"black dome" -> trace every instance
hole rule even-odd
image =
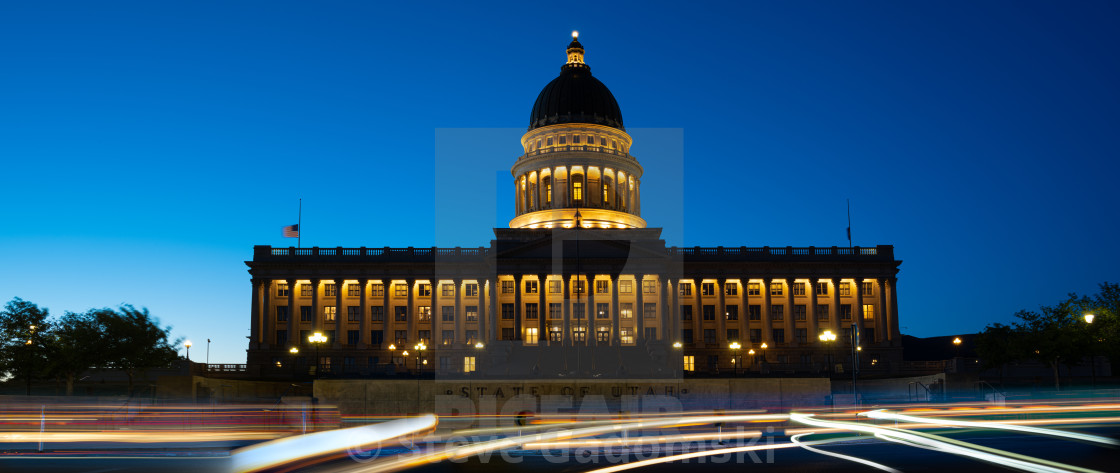
[[[560,76],[545,86],[538,96],[531,112],[529,130],[549,125],[568,123],[585,123],[603,125],[624,130],[622,114],[615,98],[606,86],[591,75],[590,68],[584,64],[565,64],[562,68]]]

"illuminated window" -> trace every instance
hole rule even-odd
[[[738,305],[727,305],[725,308],[725,314],[726,320],[733,321],[738,321]]]
[[[441,338],[440,342],[442,346],[451,346],[454,342],[454,330],[441,330]]]
[[[695,371],[695,364],[694,355],[685,355],[683,358],[683,370],[686,371],[691,372]]]
[[[825,305],[820,305],[816,306],[816,319],[819,321],[829,321],[829,307],[826,303]]]
[[[708,321],[715,321],[715,305],[702,305],[702,314],[703,320]]]
[[[348,296],[353,297],[359,297],[361,294],[362,285],[358,284],[348,284],[347,286]]]
[[[604,183],[602,186],[602,203],[605,205],[609,204],[610,199],[610,195],[609,184]]]
[[[793,296],[805,296],[806,289],[805,288],[805,283],[797,282],[792,285]]]
[[[851,290],[850,284],[847,282],[843,282],[839,284],[839,295],[844,296],[850,296]]]
[[[692,292],[692,283],[680,282],[679,285],[679,294],[682,296],[691,296]]]
[[[287,322],[289,314],[288,313],[288,306],[277,306],[276,309],[276,320],[280,322]]]
[[[863,320],[874,320],[875,316],[874,315],[874,306],[869,304],[863,304]]]
[[[610,327],[606,326],[598,326],[596,332],[596,341],[599,343],[609,343],[610,337]]]
[[[324,322],[336,322],[336,306],[324,306]]]
[[[542,185],[544,190],[545,196],[545,204],[552,204],[552,188],[551,177],[546,177],[542,179]]]
[[[538,303],[527,303],[525,309],[525,318],[527,319],[534,320],[538,319]]]
[[[747,284],[747,296],[760,296],[760,284],[752,282]]]
[[[827,282],[817,282],[816,285],[816,295],[828,295],[828,291],[829,285]]]
[[[572,192],[572,197],[574,201],[582,201],[583,184],[581,175],[573,175]]]
[[[680,310],[681,308],[681,319],[685,321],[691,321],[693,318],[693,305],[681,305]]]
[[[455,284],[447,284],[445,283],[440,285],[441,291],[441,295],[445,297],[449,297],[454,296]]]
[[[347,320],[350,322],[357,322],[361,321],[361,306],[347,306]]]
[[[633,319],[633,303],[620,303],[620,317],[623,319]]]
[[[618,284],[619,288],[619,294],[631,294],[633,291],[633,280],[619,280]]]
[[[395,321],[402,322],[407,320],[407,307],[402,306],[394,307],[395,311]]]
[[[549,313],[548,315],[550,319],[560,319],[563,317],[562,312],[562,303],[549,303]]]
[[[761,305],[748,305],[748,319],[751,321],[761,321]]]
[[[849,304],[844,304],[840,306],[840,320],[851,320],[852,316],[852,306]]]
[[[471,322],[478,322],[478,306],[466,306],[465,311],[466,321]]]
[[[474,356],[468,356],[464,358],[464,373],[470,373],[476,371],[476,361]]]
[[[806,320],[806,305],[795,305],[793,308],[793,312],[794,320],[802,322]]]
[[[704,296],[711,296],[715,295],[715,283],[709,282],[702,282],[701,287],[701,294]]]
[[[566,143],[566,136],[560,136],[558,139],[558,144],[561,145],[565,145]]]
[[[582,343],[586,342],[587,330],[586,326],[579,325],[573,327],[573,331],[572,335],[573,337],[573,341],[578,343]]]
[[[337,293],[337,285],[333,283],[328,283],[324,285],[324,297],[335,297]]]
[[[430,306],[418,306],[418,313],[419,321],[424,322],[431,322],[431,315],[432,315]]]
[[[501,306],[501,318],[503,319],[510,320],[514,319],[514,304],[510,303],[503,303]]]
[[[770,282],[770,296],[783,296],[783,283],[779,282]]]
[[[538,293],[538,281],[534,280],[525,280],[525,293],[530,294],[534,294]]]
[[[539,336],[538,327],[527,327],[525,334],[525,343],[534,345],[538,343]]]
[[[430,297],[431,295],[432,288],[431,284],[424,283],[418,286],[418,296],[423,297]]]
[[[634,329],[631,327],[620,327],[620,337],[622,345],[634,345]]]
[[[277,283],[277,297],[287,297],[289,294],[289,287],[287,283]]]
[[[455,317],[455,306],[442,306],[441,309],[441,321],[446,322],[453,322]]]
[[[515,290],[515,285],[514,281],[510,280],[504,280],[500,282],[502,283],[502,287],[501,292],[504,294],[513,294]]]
[[[574,288],[574,292],[577,294],[583,294],[585,291],[585,280],[576,280],[573,282]]]
[[[300,284],[301,292],[301,297],[312,297],[314,288],[312,284]]]
[[[384,297],[384,284],[375,284],[377,283],[371,285],[371,296],[376,297]]]
[[[371,320],[374,322],[383,322],[385,315],[384,311],[384,307],[380,306],[372,306],[371,309]]]
[[[427,344],[432,341],[431,336],[431,330],[418,330],[418,340],[422,343]]]
[[[780,305],[772,305],[770,309],[770,314],[771,316],[770,320],[775,321],[780,321],[784,320],[784,306]]]
[[[476,283],[469,283],[465,285],[465,296],[470,297],[478,297],[478,291],[479,285]]]
[[[408,286],[405,284],[394,284],[394,293],[395,297],[407,297],[408,293]]]
[[[609,290],[609,281],[603,280],[597,280],[595,285],[596,289],[596,294],[607,294]]]
[[[559,325],[551,325],[549,328],[549,341],[558,343],[562,341],[563,334],[562,333],[562,327]]]
[[[862,294],[866,296],[870,296],[874,294],[873,283],[865,281],[861,283],[861,288]]]
[[[643,314],[644,314],[644,318],[649,319],[655,319],[657,316],[657,303],[644,303]]]
[[[648,279],[642,279],[642,293],[647,294],[653,294],[657,293],[657,281],[652,280]]]
[[[609,304],[605,303],[596,303],[596,318],[601,319],[606,319],[610,318]]]
[[[548,280],[549,289],[549,293],[558,294],[562,292],[562,281],[556,280]]]
[[[478,334],[478,330],[465,330],[466,343],[470,345],[474,345],[479,339]]]
[[[738,284],[734,282],[725,282],[724,287],[725,295],[736,296],[738,292]]]

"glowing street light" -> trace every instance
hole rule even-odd
[[[1090,313],[1091,314],[1086,314],[1084,315],[1084,319],[1088,324],[1092,324],[1095,318],[1095,315]]]
[[[193,345],[191,341],[187,339],[184,343],[184,346],[186,350],[186,358],[188,359],[188,363],[190,360],[189,351],[190,349]]]
[[[741,346],[737,341],[730,343],[729,347],[733,352],[733,356],[732,360],[733,366],[733,374],[738,375],[738,368],[741,364],[741,356],[740,352]],[[739,361],[737,364],[735,357],[738,357]]]
[[[477,349],[482,349],[486,346],[481,342],[482,341],[478,342],[473,346]]]
[[[683,347],[683,345],[681,342],[677,341],[678,342],[674,342],[672,346],[674,348],[679,349]]]
[[[831,379],[831,377],[833,372],[832,355],[833,344],[837,338],[836,334],[830,330],[826,330],[819,335],[819,340],[829,348],[828,355],[828,372]]]
[[[320,332],[316,332],[308,337],[309,342],[315,345],[316,351],[316,359],[315,372],[316,378],[320,378],[321,364],[321,360],[319,354],[319,347],[329,339],[326,336]]]

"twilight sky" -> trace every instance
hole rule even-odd
[[[510,167],[520,152],[518,140],[538,91],[558,74],[572,29],[579,29],[592,71],[617,97],[643,167],[643,217],[676,246],[845,246],[845,199],[851,199],[854,244],[895,244],[903,332],[923,337],[976,331],[989,322],[1009,321],[1016,310],[1056,302],[1068,292],[1093,292],[1101,281],[1120,281],[1116,182],[1120,169],[1120,3],[1112,2],[897,2],[557,3],[524,2],[475,6],[453,2],[47,2],[0,2],[0,304],[18,296],[47,307],[55,314],[127,303],[147,307],[179,336],[194,341],[193,360],[203,361],[205,340],[212,339],[210,362],[243,363],[249,327],[250,286],[245,264],[255,244],[294,246],[279,230],[296,221],[297,199],[303,198],[304,246],[483,246],[513,214]],[[458,172],[483,177],[467,185],[453,183]]]

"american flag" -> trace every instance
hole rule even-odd
[[[291,225],[283,227],[283,237],[294,238],[299,238],[299,225],[297,224],[295,225]]]

